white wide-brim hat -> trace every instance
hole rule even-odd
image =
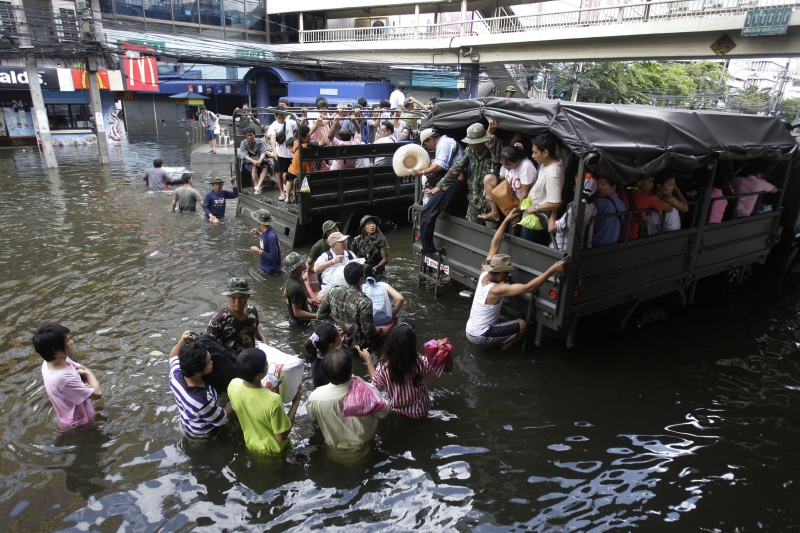
[[[413,144],[408,144],[398,149],[393,156],[393,167],[396,175],[401,177],[410,176],[415,171],[420,171],[429,167],[430,163],[430,158],[427,151],[419,145]]]

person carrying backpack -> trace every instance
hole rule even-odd
[[[369,297],[373,304],[373,322],[375,326],[384,326],[396,322],[399,312],[404,302],[404,297],[400,293],[384,282],[379,282],[375,280],[374,269],[368,264],[364,264],[363,267],[365,280],[361,287],[363,293]],[[392,306],[392,300],[394,300],[394,306]]]

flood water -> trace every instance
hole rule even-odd
[[[167,354],[182,330],[202,331],[211,314],[227,303],[220,292],[231,275],[248,277],[257,292],[252,298],[269,341],[281,350],[299,355],[311,330],[289,325],[280,289],[284,279],[262,276],[249,246],[256,243],[247,223],[229,216],[222,226],[210,226],[202,217],[169,213],[170,194],[147,194],[133,174],[145,170],[154,157],[163,157],[166,167],[189,164],[188,146],[180,140],[131,139],[129,146],[113,148],[111,167],[103,171],[92,148],[60,148],[58,170],[46,171],[32,149],[0,150],[0,178],[9,201],[0,212],[0,340],[2,456],[0,464],[0,528],[9,531],[218,531],[222,530],[461,531],[787,531],[800,529],[800,308],[795,281],[760,274],[742,291],[724,296],[714,283],[701,284],[696,304],[685,308],[667,303],[670,318],[647,328],[616,334],[600,320],[584,319],[575,349],[567,350],[561,340],[546,339],[543,347],[504,354],[468,345],[464,332],[470,302],[451,289],[438,299],[417,285],[408,225],[391,235],[390,283],[407,297],[401,316],[415,325],[420,341],[448,336],[455,348],[455,371],[429,380],[434,406],[428,420],[381,423],[373,451],[362,463],[348,466],[326,452],[322,437],[301,408],[291,434],[292,448],[285,460],[269,463],[247,453],[238,423],[229,424],[214,441],[193,446],[181,439],[177,412],[167,378]],[[41,383],[41,358],[32,350],[31,337],[39,322],[63,322],[75,336],[75,359],[94,371],[103,388],[95,427],[60,434],[52,421],[54,412]],[[196,187],[204,193],[210,186],[198,182],[215,174],[195,167]],[[307,368],[304,397],[314,388]]]

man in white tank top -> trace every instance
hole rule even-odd
[[[497,324],[502,308],[504,298],[517,296],[534,291],[546,281],[554,273],[563,271],[564,263],[559,260],[546,271],[526,284],[505,284],[509,272],[519,270],[511,265],[511,257],[504,254],[497,254],[505,232],[512,220],[518,218],[517,210],[512,210],[498,229],[493,239],[476,288],[469,319],[466,326],[466,335],[469,341],[477,345],[487,345],[502,344],[501,349],[506,351],[523,337],[528,326],[524,318]]]

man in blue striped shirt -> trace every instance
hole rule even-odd
[[[170,353],[169,381],[180,413],[182,429],[187,437],[201,439],[212,437],[222,425],[226,424],[233,408],[230,403],[223,408],[219,406],[215,389],[204,382],[203,377],[212,371],[213,365],[210,354],[202,344],[193,342],[194,338],[191,332],[185,331]]]

